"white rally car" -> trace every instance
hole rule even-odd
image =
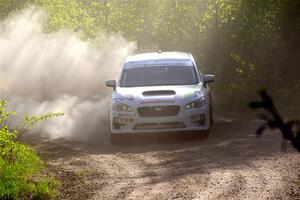
[[[214,75],[203,75],[198,70],[192,54],[180,52],[160,52],[139,54],[128,57],[124,65],[120,80],[110,80],[106,81],[106,86],[114,88],[109,116],[111,136],[112,141],[116,135],[132,133],[194,131],[204,132],[208,133],[212,124],[212,102],[210,91],[207,83],[214,81]]]

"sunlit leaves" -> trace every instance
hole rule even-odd
[[[57,117],[62,116],[65,114],[61,112],[57,112],[59,113],[49,113],[38,116],[25,116],[23,120],[24,127],[22,127],[26,130],[34,128],[39,122],[43,121]]]
[[[8,101],[0,100],[0,199],[16,199],[32,196],[32,197],[36,196],[37,199],[43,199],[47,197],[54,197],[58,194],[55,188],[58,183],[49,177],[45,177],[41,180],[35,182],[33,179],[45,166],[43,162],[39,157],[34,149],[25,144],[21,143],[18,139],[21,133],[32,128],[42,121],[63,115],[63,113],[51,113],[38,116],[28,116],[24,117],[24,124],[22,130],[13,130],[9,125],[9,118],[17,113],[8,111],[7,110]]]

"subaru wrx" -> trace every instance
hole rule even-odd
[[[211,128],[213,119],[212,114],[212,97],[208,83],[214,82],[214,75],[208,74],[202,74],[198,68],[194,59],[190,53],[178,52],[160,52],[138,54],[128,57],[123,67],[119,80],[106,80],[106,86],[114,88],[109,114],[109,121],[110,125],[111,139],[121,134],[138,133],[172,132],[195,131],[201,133],[209,133]]]

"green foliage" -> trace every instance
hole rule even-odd
[[[57,117],[62,116],[65,114],[61,112],[57,112],[59,113],[49,113],[38,116],[25,116],[23,120],[23,127],[19,130],[18,135],[18,137],[24,133],[26,131],[30,129],[35,128],[38,124],[39,122],[48,120]]]
[[[16,11],[25,7],[29,5],[30,5],[31,1],[25,0],[0,0],[0,19],[6,18],[6,17],[10,15]]]
[[[231,56],[235,62],[236,67],[235,68],[235,74],[236,72],[235,81],[234,81],[236,84],[240,89],[240,91],[248,91],[255,92],[255,91],[260,88],[255,88],[253,85],[259,81],[261,77],[257,74],[256,70],[256,66],[253,63],[243,60],[239,55],[235,54],[232,53]],[[253,91],[251,91],[251,88],[256,89]],[[231,92],[231,94],[233,93],[235,92]]]
[[[184,51],[190,51],[196,58],[202,71],[216,74],[216,83],[213,90],[220,99],[228,99],[223,104],[231,104],[238,97],[243,97],[253,90],[253,83],[266,87],[275,97],[285,93],[292,93],[296,96],[300,96],[300,92],[298,89],[300,72],[297,67],[300,62],[300,42],[299,38],[300,30],[300,0],[294,0],[155,0],[148,1],[144,0],[103,0],[99,1],[89,0],[0,0],[0,11],[2,19],[17,10],[32,4],[42,7],[49,16],[46,26],[48,31],[56,31],[61,29],[71,31],[79,35],[82,40],[89,40],[94,46],[99,46],[107,34],[119,34],[129,40],[136,41],[139,51],[175,50]],[[245,107],[246,102],[236,101],[239,107]],[[239,62],[233,54],[238,56],[247,63]],[[232,95],[228,96],[226,89],[230,89]],[[289,79],[299,80],[292,84]],[[255,69],[254,71],[249,68],[250,63]],[[299,102],[300,98],[294,101]]]
[[[59,184],[57,181],[47,176],[42,177],[41,173],[45,168],[45,164],[39,157],[34,149],[25,144],[23,144],[17,140],[20,133],[16,130],[11,130],[7,124],[10,116],[16,113],[7,111],[7,101],[0,100],[0,199],[4,199],[33,198],[41,199],[44,198],[54,198],[58,195],[57,188]],[[24,117],[24,127],[23,132],[35,126],[38,122],[58,116],[62,116],[62,113],[58,113],[54,114],[48,114],[40,116],[28,117]]]

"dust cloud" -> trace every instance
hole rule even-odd
[[[86,141],[90,141],[96,138],[105,138],[107,134],[108,98],[109,100],[111,90],[105,87],[104,80],[111,78],[117,78],[125,58],[133,52],[136,46],[134,42],[129,42],[119,36],[108,36],[98,48],[80,40],[73,34],[69,32],[63,31],[52,33],[46,33],[43,29],[43,23],[46,18],[45,13],[39,9],[32,7],[10,17],[0,23],[0,98],[9,101],[10,109],[17,111],[17,116],[14,123],[19,124],[22,116],[26,115],[41,114],[49,112],[64,112],[65,116],[42,123],[30,134],[39,134],[43,137],[52,138],[64,138],[72,140]]]

